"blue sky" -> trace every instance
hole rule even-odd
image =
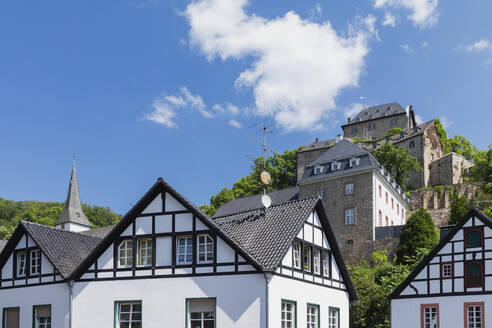
[[[76,153],[82,200],[87,203],[107,206],[124,214],[161,175],[197,205],[208,202],[210,196],[249,172],[251,163],[247,156],[261,156],[261,148],[248,137],[261,137],[258,130],[248,126],[265,120],[273,130],[268,143],[277,151],[296,148],[319,138],[331,138],[342,131],[339,127],[349,113],[360,108],[362,95],[366,106],[396,101],[405,107],[412,104],[421,121],[440,118],[445,122],[449,134],[463,134],[484,150],[490,143],[492,68],[492,2],[485,0],[463,1],[452,0],[296,1],[197,0],[193,2],[164,0],[79,1],[3,1],[0,5],[0,197],[15,200],[64,201],[74,151]]]

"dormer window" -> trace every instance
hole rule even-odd
[[[355,167],[355,166],[359,165],[359,158],[357,157],[352,157],[350,160],[350,167]]]
[[[332,162],[331,166],[331,170],[334,171],[339,170],[340,167],[340,163],[337,161],[333,161],[335,162]]]
[[[22,277],[26,276],[27,266],[27,262],[26,253],[25,251],[21,251],[17,253],[17,277]]]
[[[314,168],[314,174],[316,175],[322,173],[322,169],[324,168],[320,165],[316,165]]]

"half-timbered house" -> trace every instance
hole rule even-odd
[[[214,219],[210,218],[162,179],[158,180],[116,226],[90,230],[85,222],[72,225],[71,215],[67,215],[56,229],[22,221],[0,254],[0,304],[3,328],[37,328],[64,327],[69,328],[118,327],[122,328],[159,327],[222,328],[281,327],[349,327],[349,304],[357,297],[321,203],[317,198],[291,201],[260,209],[242,211]],[[72,213],[80,219],[81,208],[76,208]]]
[[[391,302],[391,323],[393,328],[417,327],[426,328],[454,327],[477,328],[492,328],[492,320],[488,319],[492,312],[492,220],[475,208],[467,213],[460,223],[456,225],[424,259],[409,276],[390,296]]]

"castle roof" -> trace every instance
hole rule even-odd
[[[56,225],[59,225],[67,223],[73,223],[78,224],[84,226],[91,227],[91,224],[83,212],[82,209],[76,173],[75,162],[73,164],[70,182],[68,192],[63,211],[56,221]]]
[[[305,147],[298,151],[298,153],[316,150],[321,149],[328,148],[333,145],[336,141],[336,139],[328,139],[326,140],[321,140],[323,141],[316,140],[316,141],[305,146]]]
[[[361,122],[384,117],[392,115],[406,114],[406,110],[399,104],[395,102],[392,103],[384,104],[370,107],[362,109],[355,117],[351,118],[348,124],[344,125],[345,126],[352,124],[356,124]]]

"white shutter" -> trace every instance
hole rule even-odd
[[[202,312],[215,312],[215,300],[209,300],[211,299],[207,300],[189,300],[189,313]]]

